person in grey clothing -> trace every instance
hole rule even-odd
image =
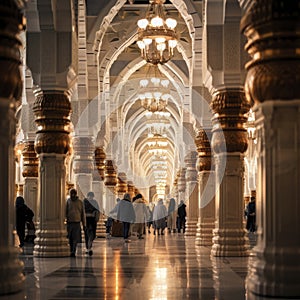
[[[117,217],[118,220],[122,222],[123,226],[123,235],[124,241],[127,243],[131,241],[128,239],[129,235],[130,225],[135,222],[135,212],[132,204],[130,195],[129,193],[125,193],[123,198],[120,202],[118,206]]]
[[[80,223],[81,221],[84,231],[86,227],[86,220],[84,208],[83,203],[78,197],[77,195],[77,191],[75,189],[71,189],[69,193],[71,197],[67,200],[66,205],[66,209],[67,231],[68,235],[70,250],[70,255],[71,257],[75,257],[77,243],[81,243],[81,228]]]

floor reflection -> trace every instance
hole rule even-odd
[[[230,258],[226,259],[210,257],[210,247],[195,246],[194,238],[185,238],[183,234],[173,233],[167,233],[163,236],[146,235],[144,240],[139,240],[133,236],[131,243],[125,244],[122,238],[98,239],[94,242],[94,255],[90,257],[83,254],[73,258],[35,258],[30,254],[19,255],[25,265],[24,272],[26,276],[25,288],[23,292],[15,295],[0,297],[0,299],[11,300],[27,299],[38,300],[100,299],[127,300],[175,300],[180,299],[229,300],[245,300],[245,286],[244,282],[247,271],[247,258]],[[252,300],[263,300],[263,298],[254,298]]]

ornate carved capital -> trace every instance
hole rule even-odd
[[[116,187],[116,192],[119,193],[126,193],[127,191],[127,184],[126,180],[127,182],[126,174],[124,173],[118,173],[118,175]]]
[[[104,176],[105,162],[106,155],[102,147],[97,147],[94,154],[95,156],[95,161],[96,167],[102,180],[104,180]]]
[[[127,184],[127,190],[128,192],[131,196],[132,198],[135,194],[135,187],[132,181],[128,181]]]
[[[185,177],[187,182],[197,181],[197,174],[196,165],[197,157],[198,155],[196,151],[190,151],[186,156],[184,162],[185,160],[186,169],[186,173]]]
[[[93,158],[94,152],[94,147],[93,138],[91,137],[83,137],[75,136],[72,141],[74,153],[74,160],[73,169],[75,174],[81,173],[85,173],[89,174],[93,172],[94,166]]]
[[[213,127],[212,148],[216,153],[229,152],[239,152],[244,153],[247,149],[248,141],[247,136],[247,132],[244,126],[247,120],[246,113],[250,110],[251,104],[246,98],[243,89],[237,88],[233,88],[229,89],[225,88],[217,91],[213,96],[211,107],[214,113],[213,122]]]
[[[212,155],[210,142],[212,134],[211,130],[207,129],[206,130],[202,129],[199,129],[197,134],[195,138],[195,142],[197,149],[198,155],[198,159],[196,164],[196,168],[198,172],[205,171],[210,171],[214,167],[212,164]]]
[[[38,127],[35,144],[35,149],[38,154],[42,153],[46,153],[67,154],[70,149],[70,140],[69,136],[70,128],[70,118],[71,106],[68,94],[63,92],[55,91],[44,91],[46,92],[41,92],[36,95],[36,100],[34,104],[33,109],[36,117],[35,121]]]
[[[21,98],[22,90],[22,82],[20,70],[21,58],[20,51],[21,43],[18,37],[19,32],[24,29],[25,24],[23,16],[16,4],[17,1],[1,1],[0,8],[0,58],[1,56],[0,65],[1,70],[0,75],[0,97],[2,98],[19,100]]]
[[[24,147],[22,151],[23,159],[23,171],[22,173],[23,177],[38,177],[38,169],[39,161],[36,153],[34,147],[34,141],[27,141],[26,143],[25,141]]]
[[[112,160],[105,160],[104,177],[104,184],[107,186],[116,186],[117,182],[117,176],[115,168]]]
[[[186,168],[181,168],[180,172],[179,170],[178,185],[178,191],[180,192],[184,192],[186,188],[186,177],[185,179],[186,172]]]
[[[248,98],[253,101],[262,102],[269,100],[288,100],[300,98],[300,54],[299,50],[300,46],[300,12],[299,8],[300,4],[300,0],[289,1],[267,0],[254,0],[252,4],[247,11],[241,21],[241,29],[248,39],[248,42],[245,47],[252,59],[245,67],[248,71],[245,89]]]

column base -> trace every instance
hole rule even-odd
[[[249,294],[249,299],[257,299],[257,296],[275,297],[278,298],[300,299],[299,278],[300,271],[299,258],[299,249],[295,248],[273,247],[269,247],[266,249],[261,249],[258,247],[253,248],[253,257],[250,258],[249,263],[248,274],[246,280],[246,284],[247,294]]]
[[[23,263],[18,258],[19,253],[20,255],[20,250],[15,247],[1,247],[0,250],[0,295],[11,294],[19,292],[23,289],[24,282],[25,278],[22,272],[23,268]]]
[[[185,234],[183,235],[188,236],[196,236],[197,230],[197,220],[191,220],[186,222],[185,230]]]
[[[215,225],[214,221],[210,223],[199,224],[198,222],[198,226],[197,231],[195,244],[199,246],[211,246],[212,244],[213,235],[213,231],[215,227]]]
[[[38,230],[36,235],[35,244],[33,254],[36,257],[66,257],[70,255],[70,252],[66,235],[67,235],[67,231],[51,230]]]
[[[249,240],[246,235],[246,231],[242,229],[213,229],[213,243],[211,253],[212,256],[233,257],[248,256],[250,247],[249,244]]]

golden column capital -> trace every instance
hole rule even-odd
[[[178,185],[178,192],[184,192],[186,188],[186,177],[185,179],[186,172],[186,168],[182,168],[179,170]]]
[[[112,186],[115,187],[117,183],[117,174],[115,168],[115,167],[112,160],[105,160],[104,177],[104,185],[110,187]]]
[[[127,192],[127,181],[126,174],[122,172],[121,172],[119,173],[118,174],[118,175],[116,187],[116,192],[120,194],[123,194]]]
[[[39,160],[35,151],[34,146],[34,141],[27,141],[24,143],[24,147],[22,151],[23,159],[23,169],[22,173],[23,177],[38,177],[38,172]]]
[[[94,155],[95,159],[95,164],[99,174],[102,180],[104,180],[104,176],[105,164],[106,155],[104,149],[101,147],[96,147]]]
[[[35,121],[38,127],[35,143],[35,149],[38,154],[45,153],[67,154],[70,149],[70,139],[69,135],[70,131],[70,119],[71,105],[68,92],[62,91],[39,91],[36,95],[36,99],[33,108],[36,117]]]
[[[249,40],[245,47],[251,57],[251,61],[247,63],[246,68],[248,72],[245,87],[245,91],[247,96],[251,101],[262,102],[270,100],[291,100],[300,98],[300,26],[300,12],[299,8],[300,4],[300,0],[288,1],[268,0],[255,0],[246,12],[241,21],[241,30]]]
[[[185,157],[184,162],[185,160],[186,169],[186,173],[185,178],[187,182],[190,182],[197,181],[197,175],[196,164],[198,153],[195,151],[190,151]]]
[[[247,114],[249,112],[251,105],[245,96],[244,90],[241,88],[223,88],[216,91],[213,95],[213,99],[211,104],[211,108],[214,114],[212,119],[213,125],[212,149],[217,153],[230,152],[237,152],[244,153],[247,149],[248,143],[247,132],[244,126],[247,120],[246,112]]]
[[[198,172],[205,171],[209,171],[213,170],[214,166],[212,163],[212,156],[211,147],[210,140],[211,142],[212,133],[210,129],[206,129],[200,128],[202,129],[199,129],[195,138],[195,144],[197,149],[198,155],[197,163],[196,164],[196,168]]]
[[[127,190],[131,197],[131,198],[134,197],[135,193],[135,187],[132,181],[128,181],[127,184]]]

